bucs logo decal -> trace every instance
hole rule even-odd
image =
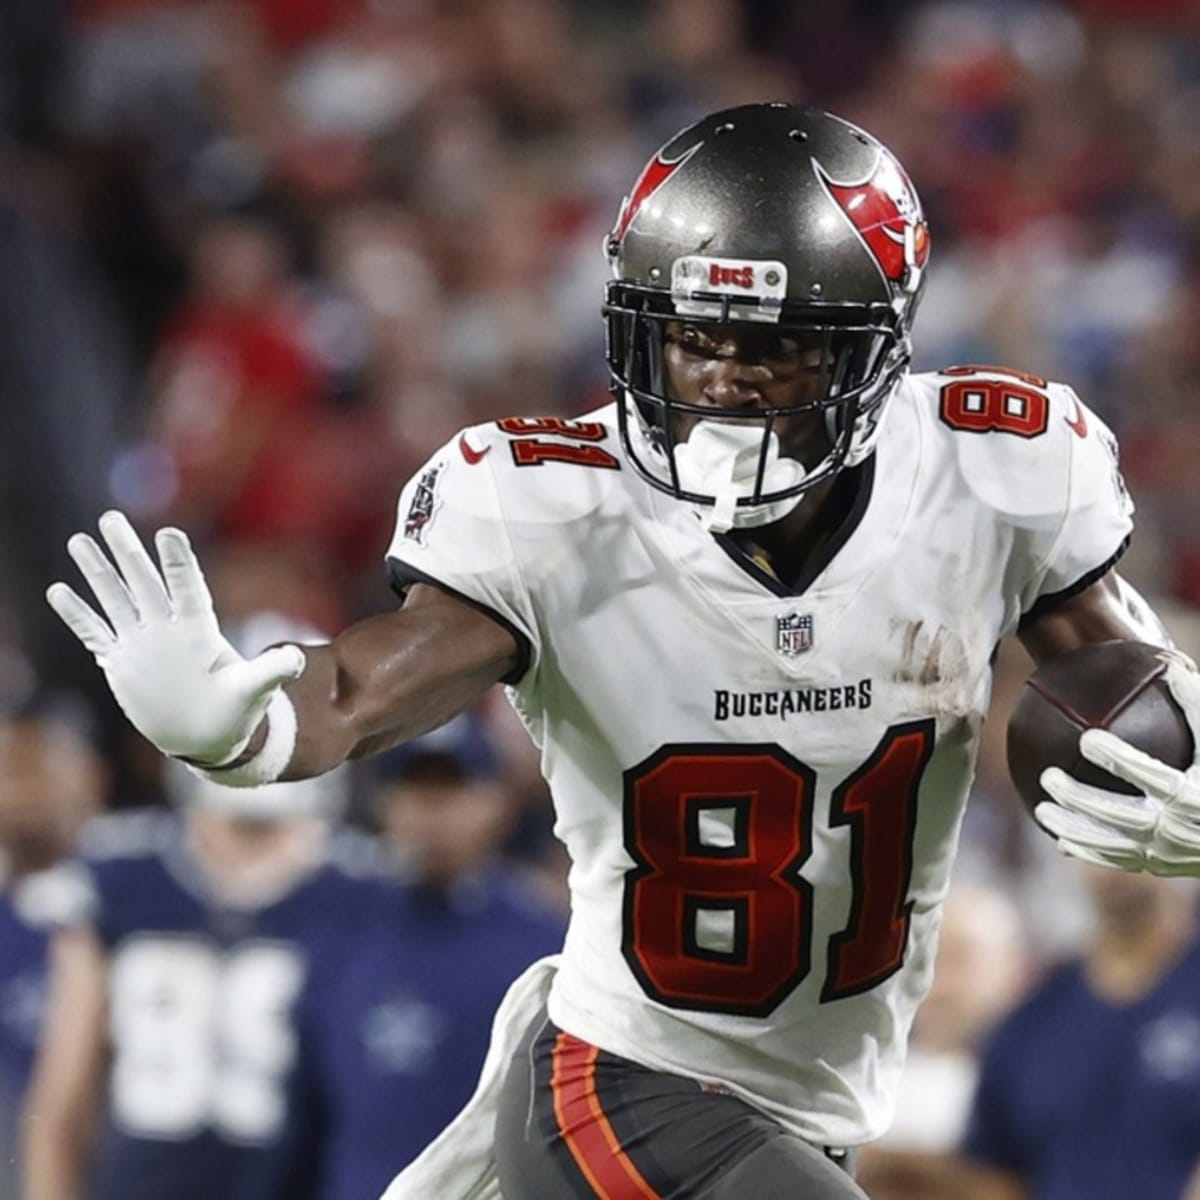
[[[888,153],[880,153],[874,168],[866,178],[858,181],[840,182],[829,176],[819,164],[814,163],[819,179],[827,192],[855,227],[875,259],[882,273],[889,282],[908,291],[915,291],[928,258],[930,241],[928,227],[912,184],[897,162]]]
[[[403,534],[404,538],[416,542],[421,545],[425,545],[427,529],[440,502],[438,491],[439,478],[446,464],[440,461],[426,468],[416,483],[409,509],[404,521]]]
[[[673,161],[664,159],[661,151],[652,158],[638,177],[630,194],[625,198],[618,215],[617,222],[608,239],[609,254],[614,254],[638,214],[649,199],[673,174],[693,156],[704,142],[698,142]]]

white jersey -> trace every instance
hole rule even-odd
[[[818,574],[796,595],[745,557],[729,537],[706,532],[694,508],[648,487],[623,457],[612,406],[578,421],[516,419],[470,428],[435,455],[404,491],[389,559],[396,583],[432,579],[512,626],[529,655],[509,683],[509,697],[537,743],[571,864],[572,919],[548,1009],[558,1027],[621,1057],[727,1087],[817,1145],[848,1146],[875,1138],[888,1126],[912,1017],[930,982],[939,919],[988,701],[994,648],[1040,602],[1093,580],[1118,558],[1132,526],[1111,435],[1067,388],[987,367],[908,377],[892,400],[877,454],[861,468],[861,492]]]

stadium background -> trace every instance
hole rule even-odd
[[[327,629],[391,602],[380,563],[400,482],[459,426],[516,412],[576,414],[604,401],[601,240],[642,161],[673,130],[711,108],[777,97],[828,107],[868,128],[894,149],[918,185],[934,232],[929,287],[917,325],[917,368],[964,362],[1008,364],[1070,382],[1119,434],[1140,523],[1124,572],[1161,608],[1185,648],[1200,646],[1200,415],[1193,397],[1200,350],[1200,9],[1185,0],[986,0],[922,4],[880,0],[81,0],[5,0],[0,18],[0,712],[43,698],[87,726],[112,766],[111,806],[159,802],[159,764],[116,714],[97,670],[42,602],[46,581],[72,575],[63,542],[115,503],[146,530],[170,520],[191,531],[229,616],[280,606]],[[995,720],[965,836],[964,870],[998,884],[1021,903],[1038,963],[1074,944],[1081,923],[1071,881],[1014,800],[1004,769]],[[489,709],[506,777],[525,813],[511,848],[554,889],[562,867],[545,834],[547,802],[520,736],[498,706]],[[1019,651],[1003,657],[996,696],[1001,715],[1024,666]]]

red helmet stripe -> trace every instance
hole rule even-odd
[[[868,179],[854,183],[838,183],[818,167],[818,171],[829,193],[859,232],[874,256],[886,278],[897,285],[903,283],[909,267],[923,268],[928,258],[929,248],[928,228],[912,185],[898,163],[882,154]],[[912,227],[911,251],[906,244],[906,232]]]
[[[703,143],[697,142],[676,159],[669,161],[663,158],[661,151],[649,161],[637,179],[631,192],[623,204],[610,240],[618,244],[623,238],[637,215],[648,200],[671,176],[681,166],[696,152]]]

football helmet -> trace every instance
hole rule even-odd
[[[716,112],[678,133],[651,158],[625,199],[606,246],[614,277],[606,289],[607,362],[625,450],[633,466],[653,487],[709,510],[710,528],[763,524],[791,510],[809,489],[872,454],[886,406],[911,361],[911,325],[920,299],[929,251],[929,233],[916,192],[898,161],[879,141],[849,123],[822,111],[778,103],[749,105]],[[663,348],[670,321],[699,328],[693,336],[716,337],[711,327],[735,323],[777,336],[778,344],[805,348],[819,377],[808,401],[786,406],[720,411],[671,396],[666,379]],[[795,462],[780,441],[781,421],[808,410],[820,415],[829,449],[820,462]]]

